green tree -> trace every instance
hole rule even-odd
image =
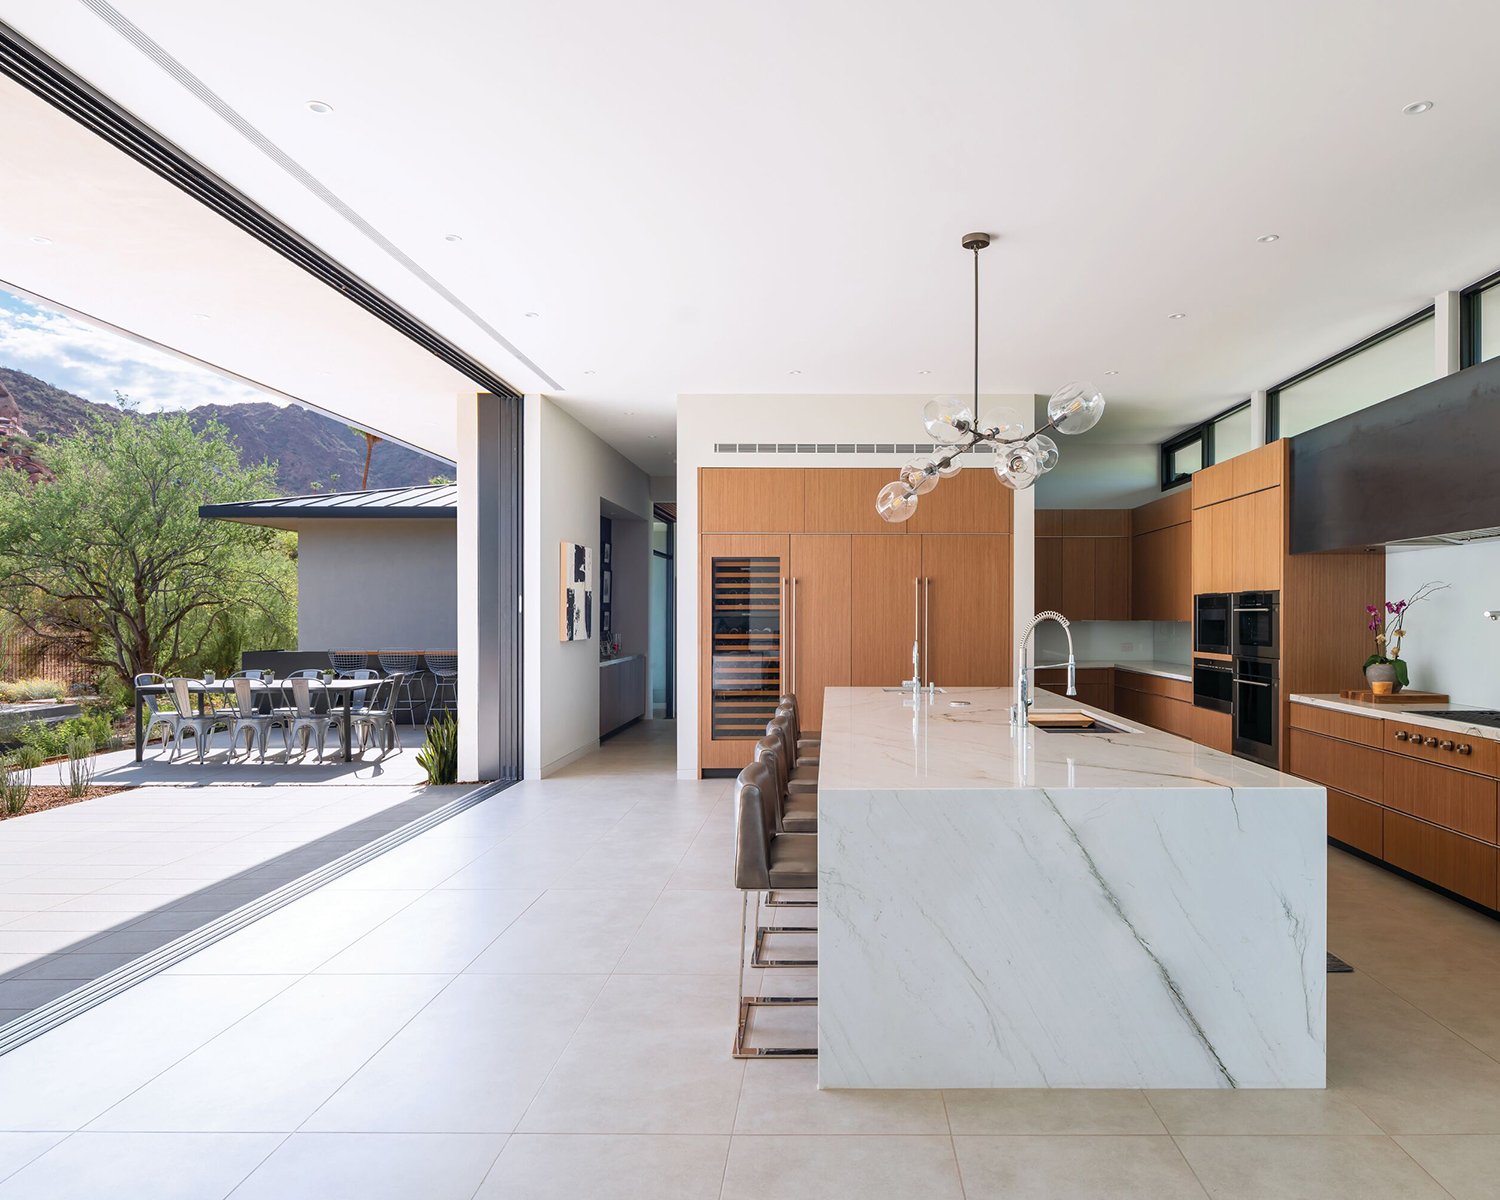
[[[276,493],[273,465],[243,466],[226,428],[214,421],[198,431],[184,414],[148,417],[128,412],[117,422],[99,421],[47,447],[47,463],[56,478],[31,485],[19,471],[0,471],[0,609],[42,637],[87,638],[88,661],[128,683],[136,673],[232,668],[245,645],[270,649],[292,644],[295,627],[294,538],[280,531],[199,517],[199,505],[249,500]]]

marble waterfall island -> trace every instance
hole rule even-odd
[[[1056,732],[1010,726],[1011,689],[955,689],[919,697],[878,689],[830,689],[825,693],[819,795],[819,1086],[831,1088],[1319,1088],[1325,1086],[1326,802],[1324,788],[1099,712],[1118,732]],[[1036,709],[1082,707],[1038,691]]]

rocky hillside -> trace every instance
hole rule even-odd
[[[275,462],[281,494],[304,494],[313,490],[354,490],[359,488],[365,450],[364,439],[336,420],[305,409],[262,403],[231,405],[205,405],[188,412],[199,425],[217,418],[231,433],[238,445],[243,463]],[[9,391],[27,433],[44,442],[47,437],[68,434],[96,414],[109,421],[118,419],[119,408],[91,402],[18,370],[0,366],[0,383]],[[434,475],[452,476],[451,466],[399,446],[381,443],[374,448],[368,484],[371,489],[426,485]],[[45,460],[44,446],[36,455]]]

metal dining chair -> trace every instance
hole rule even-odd
[[[175,740],[177,718],[179,714],[171,707],[163,707],[164,699],[170,706],[171,698],[159,693],[148,693],[139,697],[146,713],[146,718],[143,745],[148,744],[154,729],[163,729],[162,752],[168,753],[168,742]],[[167,679],[160,674],[142,673],[134,676],[134,685],[138,689],[144,686],[167,686]]]
[[[283,735],[285,753],[290,754],[289,717],[284,711],[278,711],[273,705],[268,711],[265,706],[269,693],[254,686],[259,680],[259,672],[239,672],[229,678],[233,686],[233,701],[229,711],[230,757],[231,761],[239,747],[240,737],[245,736],[245,749],[247,758],[258,741],[260,762],[265,760],[267,736],[272,728],[280,728]]]
[[[351,713],[352,731],[357,731],[361,755],[365,749],[367,737],[373,740],[378,738],[382,756],[392,749],[400,750],[400,744],[394,713],[395,701],[404,678],[399,672],[386,677],[373,689],[369,705],[357,709]]]
[[[332,721],[328,712],[327,691],[321,680],[294,675],[288,681],[291,697],[291,706],[277,711],[286,720],[287,754],[291,754],[290,745],[295,744],[301,733],[301,746],[300,755],[304,757],[311,747],[312,739],[316,738],[319,760],[324,756],[327,731],[337,723]]]
[[[375,686],[368,689],[362,688],[352,692],[349,699],[351,732],[358,726],[354,719],[360,711],[366,708],[368,703],[378,696],[381,674],[375,670],[361,667],[354,669],[342,676],[347,679],[372,681]],[[329,696],[328,717],[338,736],[342,739],[345,716],[342,704],[335,702],[335,697]]]
[[[216,714],[198,715],[191,690],[191,684],[198,681],[182,677],[174,677],[166,680],[177,712],[174,724],[174,745],[171,758],[175,759],[182,749],[182,735],[189,732],[193,734],[199,762],[203,762],[213,732],[224,720]]]

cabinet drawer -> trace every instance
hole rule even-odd
[[[1342,740],[1377,747],[1383,744],[1383,721],[1378,718],[1361,716],[1294,702],[1290,707],[1290,723],[1293,728],[1307,730]]]
[[[1370,801],[1381,802],[1383,789],[1383,754],[1375,749],[1333,739],[1294,728],[1289,737],[1290,750],[1288,768],[1290,773]]]
[[[1383,811],[1382,807],[1330,787],[1327,792],[1328,812],[1328,836],[1378,858],[1383,857]]]
[[[1383,801],[1386,806],[1433,823],[1492,843],[1496,841],[1497,819],[1497,792],[1494,780],[1394,755],[1384,755]]]
[[[1397,718],[1385,722],[1383,742],[1386,749],[1399,755],[1493,777],[1500,762],[1500,744],[1485,738],[1470,737],[1419,725],[1404,723]]]
[[[1199,745],[1228,754],[1233,753],[1233,723],[1231,714],[1195,707],[1191,715],[1192,740]]]
[[[1134,671],[1127,668],[1116,668],[1116,686],[1191,704],[1192,698],[1192,686],[1190,682],[1166,678]]]
[[[1386,862],[1467,898],[1492,908],[1496,905],[1496,848],[1387,809],[1383,821],[1383,856]]]

